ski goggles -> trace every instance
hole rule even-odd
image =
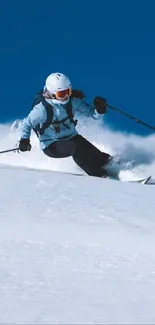
[[[72,93],[72,88],[67,88],[69,89],[62,90],[58,90],[55,94],[56,99],[61,99],[59,100],[64,99],[67,97],[70,97]]]

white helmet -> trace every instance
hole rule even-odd
[[[71,86],[71,82],[68,77],[61,73],[53,73],[49,75],[46,80],[45,86],[48,92],[52,95],[56,95],[57,93],[57,92],[68,89],[71,89],[72,85]],[[57,99],[52,99],[53,103],[62,103],[62,102]],[[67,100],[63,102],[64,105],[65,104],[69,101],[69,98],[67,98]]]

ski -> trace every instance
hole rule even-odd
[[[136,183],[139,183],[144,185],[149,184],[149,180],[150,181],[152,176],[148,176],[148,177],[141,179],[137,180],[133,180],[132,182],[132,180],[128,182]],[[153,182],[153,184],[154,184],[154,183]]]
[[[141,184],[147,184],[151,178],[151,176],[150,176],[146,178],[141,181]]]
[[[152,179],[152,178],[151,174],[150,176],[136,180],[131,180],[123,181],[117,178],[112,177],[108,176],[103,178],[103,180],[106,179],[122,182],[137,183],[144,185],[155,185],[155,179]],[[79,173],[60,171],[56,171],[56,172],[69,175],[78,176],[91,177],[95,177],[93,176],[89,176],[85,174]]]

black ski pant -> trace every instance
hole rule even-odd
[[[72,156],[73,159],[78,166],[82,169],[89,175],[94,176],[101,177],[106,174],[104,167],[108,162],[109,158],[111,157],[109,154],[102,152],[87,140],[79,134],[75,136],[68,140],[60,140],[53,143],[46,148],[44,149],[44,153],[48,156],[54,158],[64,158]]]

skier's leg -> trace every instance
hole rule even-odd
[[[78,135],[73,138],[69,141],[74,141],[75,146],[75,150],[73,156],[73,158],[76,164],[81,168],[89,175],[100,177],[104,176],[107,174],[104,168],[104,166],[108,164],[109,158],[111,157],[109,154],[102,152],[87,140],[80,135]]]
[[[114,157],[110,157],[110,158],[107,165],[104,166],[105,170],[106,170],[107,174],[108,175],[112,177],[118,178],[119,180],[119,175],[120,171],[124,169],[124,168],[120,161],[118,161],[120,160]]]
[[[44,153],[48,156],[54,158],[64,158],[72,156],[76,164],[82,169],[89,175],[101,177],[109,175],[110,176],[118,177],[121,168],[119,163],[115,161],[115,158],[111,157],[109,154],[102,152],[93,145],[87,140],[80,135],[77,135],[69,140],[63,140],[57,141],[50,145],[45,149],[44,148]]]
[[[74,152],[75,148],[74,142],[66,140],[61,140],[53,143],[43,150],[46,155],[52,158],[65,158],[71,156],[72,156],[73,152]]]

